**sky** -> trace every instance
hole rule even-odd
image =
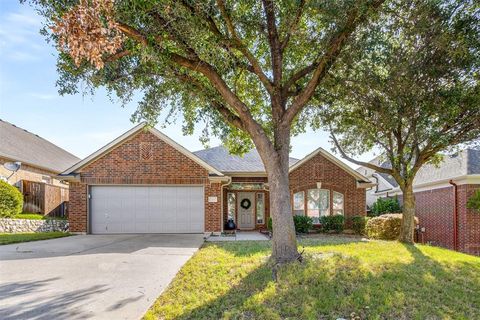
[[[88,156],[135,125],[129,120],[136,107],[135,101],[122,108],[117,100],[112,102],[103,89],[97,90],[93,96],[74,95],[60,96],[57,92],[56,81],[58,77],[56,69],[56,51],[39,32],[42,24],[42,19],[29,4],[20,4],[18,0],[0,0],[0,118],[46,139],[80,158]],[[302,158],[320,146],[332,152],[332,145],[326,132],[314,132],[309,130],[305,133],[292,138],[292,157]],[[204,148],[199,141],[201,127],[192,136],[183,136],[181,128],[181,118],[176,123],[160,130],[171,138],[192,152]],[[370,160],[375,154],[370,153],[359,156],[360,160]],[[218,139],[212,139],[210,147],[220,144]],[[345,162],[355,168],[359,166]]]

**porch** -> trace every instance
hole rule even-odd
[[[238,230],[228,234],[224,233],[216,236],[214,235],[209,236],[206,240],[208,242],[235,241],[263,241],[270,240],[268,236],[258,231],[240,231]]]

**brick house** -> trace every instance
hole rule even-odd
[[[427,243],[461,251],[467,253],[480,255],[480,214],[466,208],[467,201],[480,186],[480,150],[466,149],[452,155],[445,155],[439,166],[427,165],[420,169],[414,181],[414,190],[416,202],[416,215],[419,219],[420,234],[418,240]],[[371,206],[375,200],[381,197],[398,197],[401,203],[402,193],[394,179],[386,174],[374,172],[366,168],[362,167],[356,170],[361,173],[377,184],[367,191],[367,206]],[[378,157],[371,161],[377,165],[388,166],[388,163],[382,162]]]
[[[17,187],[24,194],[24,210],[32,212],[36,212],[48,215],[56,215],[63,203],[68,202],[68,184],[62,182],[57,175],[79,161],[80,159],[61,148],[37,135],[14,125],[6,121],[0,120],[0,178]],[[10,162],[21,162],[20,169],[15,172],[9,170],[3,165]]]
[[[147,128],[144,124],[140,124],[62,173],[61,178],[70,181],[70,208],[69,219],[71,232],[86,233],[185,233],[222,232],[228,219],[233,219],[238,230],[264,229],[270,216],[268,182],[264,167],[258,154],[254,149],[242,157],[231,155],[222,147],[190,152],[154,128]],[[346,216],[365,215],[365,188],[372,185],[366,178],[337,159],[323,149],[318,149],[303,159],[291,159],[290,184],[294,214],[312,216],[316,222],[321,215],[342,214]]]

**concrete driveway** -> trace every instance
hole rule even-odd
[[[171,281],[180,268],[197,250],[203,242],[203,235],[80,235],[64,238],[18,244],[0,246],[0,320],[16,319],[139,319]]]

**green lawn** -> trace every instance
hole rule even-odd
[[[34,241],[50,239],[63,237],[70,236],[70,233],[60,232],[44,232],[42,233],[18,233],[14,234],[6,233],[0,233],[0,245],[3,245],[15,243]]]
[[[304,239],[299,244],[305,247],[305,260],[303,264],[296,263],[281,269],[278,274],[278,283],[273,282],[268,257],[270,250],[270,242],[239,242],[207,243],[187,262],[167,289],[145,315],[145,319],[335,319],[341,317],[352,319],[357,315],[362,319],[480,319],[480,258],[430,246],[409,246],[394,242],[347,240],[331,238],[326,240],[318,239]]]
[[[66,220],[66,218],[58,217],[54,217],[45,216],[41,214],[37,213],[25,212],[21,212],[23,213],[16,214],[12,217],[10,218],[15,219],[22,219],[41,220],[53,219],[62,220]]]

